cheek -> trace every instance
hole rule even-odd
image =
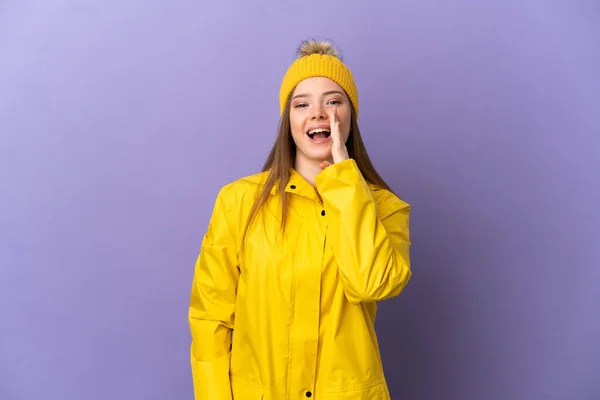
[[[302,119],[297,117],[292,114],[290,116],[290,126],[292,134],[293,139],[296,141],[303,135],[303,124]]]

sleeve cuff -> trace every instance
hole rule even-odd
[[[232,400],[231,385],[229,376],[229,372],[231,353],[227,354],[213,361],[207,362],[198,361],[192,358],[191,365],[193,377],[193,381],[195,400]]]
[[[333,164],[326,168],[319,174],[316,177],[316,183],[318,187],[332,179],[341,181],[346,184],[354,184],[361,183],[364,179],[354,159],[350,158],[338,163]]]

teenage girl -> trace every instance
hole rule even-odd
[[[375,170],[366,151],[357,122],[359,107],[357,89],[351,73],[331,43],[311,40],[303,42],[294,61],[283,78],[279,95],[281,116],[279,132],[262,172],[242,178],[223,187],[218,194],[208,228],[202,242],[194,273],[189,316],[192,337],[191,366],[196,400],[311,399],[320,400],[381,400],[390,399],[374,327],[377,302],[398,295],[411,277],[409,254],[409,205],[397,197]]]

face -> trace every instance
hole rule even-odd
[[[330,125],[333,109],[337,109],[337,118],[340,123],[340,133],[345,144],[349,135],[351,119],[351,104],[343,89],[331,79],[323,77],[313,77],[299,83],[293,93],[290,108],[290,120],[292,136],[297,148],[296,163],[331,161],[331,153],[332,139],[330,135]]]

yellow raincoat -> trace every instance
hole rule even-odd
[[[245,247],[240,254],[240,240],[251,206],[267,174],[261,173],[240,179],[223,187],[217,197],[212,216],[196,264],[191,294],[189,320],[192,337],[191,366],[196,400],[276,400],[280,399],[351,400],[383,400],[389,398],[374,327],[376,302],[399,294],[411,277],[409,254],[409,205],[388,191],[366,184],[353,158],[329,166],[317,176],[316,186],[322,202],[314,188],[293,169],[286,190],[289,194],[289,218],[284,237],[280,233],[280,198],[274,188],[266,207],[249,230]]]

